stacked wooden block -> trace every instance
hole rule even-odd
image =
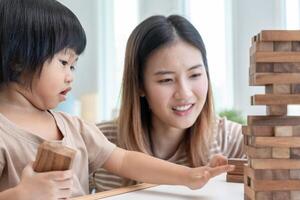
[[[226,177],[226,181],[229,182],[243,183],[244,181],[244,164],[248,162],[247,161],[246,159],[233,158],[229,158],[228,160],[228,164],[236,166],[234,167],[236,168],[232,171],[227,173]]]
[[[248,116],[248,126],[243,127],[244,140],[248,163],[244,169],[244,178],[245,200],[260,200],[293,200],[300,199],[300,116],[288,116],[287,109],[287,105],[296,104],[300,104],[300,31],[289,31],[262,31],[252,39],[252,46],[250,49],[250,77],[249,81],[251,86],[265,86],[265,94],[257,94],[251,97],[251,105],[266,105],[266,116]]]

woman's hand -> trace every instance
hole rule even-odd
[[[33,171],[32,164],[28,164],[23,170],[20,184],[17,187],[18,192],[22,195],[22,199],[27,200],[49,199],[50,200],[65,199],[69,199],[71,196],[73,182],[72,179],[72,170],[60,171],[55,171],[49,172],[37,173]]]
[[[190,168],[190,169],[186,186],[190,188],[191,189],[199,189],[203,187],[210,179],[218,175],[234,170],[234,165],[228,165],[227,163],[227,159],[223,156],[218,155],[213,157],[208,165],[208,166],[201,167],[195,168]]]
[[[210,167],[214,167],[226,165],[228,164],[228,160],[227,157],[224,156],[220,154],[215,154],[217,155],[213,155],[209,162],[208,166]]]

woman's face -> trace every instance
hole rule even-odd
[[[157,50],[152,54],[149,57],[146,63],[144,73],[144,89],[143,94],[147,100],[152,114],[153,126],[158,125],[181,129],[185,129],[192,126],[194,124],[202,109],[206,100],[208,89],[208,80],[202,57],[200,50],[189,44],[183,41],[179,40],[172,44]]]

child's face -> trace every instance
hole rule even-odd
[[[73,50],[69,49],[65,49],[54,55],[53,59],[47,60],[44,64],[40,76],[41,77],[35,76],[32,83],[32,90],[30,98],[31,103],[35,106],[42,110],[50,109],[55,108],[58,104],[66,99],[66,95],[72,88],[72,83],[74,78],[73,73],[74,69],[75,69],[74,65],[76,64],[78,57]]]
[[[171,127],[181,129],[185,129],[192,126],[195,122],[201,111],[206,100],[208,88],[208,81],[200,50],[185,42],[181,41],[177,41],[177,42],[154,52],[147,60],[144,75],[144,94],[149,104],[152,113],[153,125],[157,125],[165,127]]]

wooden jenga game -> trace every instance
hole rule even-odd
[[[39,146],[38,149],[35,162],[34,161],[33,167],[34,171],[38,172],[57,171],[67,170],[72,168],[73,161],[75,157],[76,153],[76,151],[59,143],[55,142],[48,142],[46,141]]]
[[[265,86],[265,94],[257,94],[251,97],[251,105],[266,105],[266,116],[248,116],[248,126],[243,127],[244,140],[248,163],[244,168],[244,184],[245,200],[293,200],[300,199],[300,116],[288,116],[287,109],[287,105],[296,104],[300,104],[300,31],[293,31],[277,30],[275,31],[262,31],[252,39],[252,46],[250,49],[250,77],[249,81],[251,86]]]

